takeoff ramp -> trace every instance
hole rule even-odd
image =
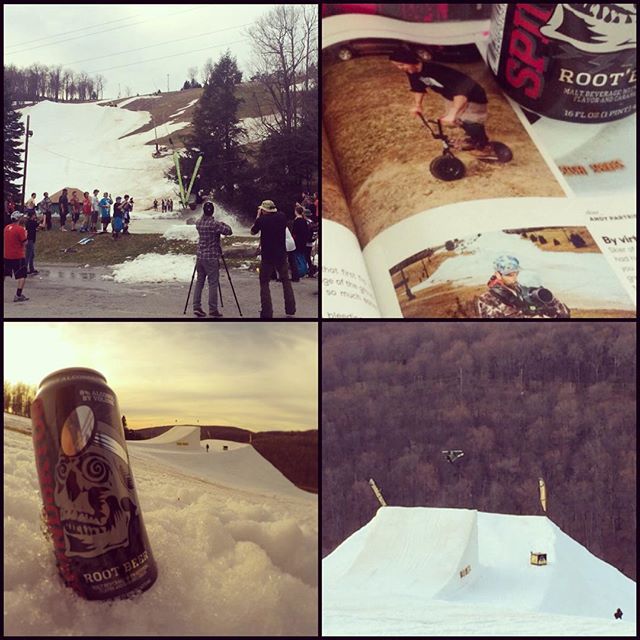
[[[175,426],[159,436],[145,440],[133,441],[144,446],[156,447],[159,446],[200,452],[200,436],[201,434],[199,426],[188,426]]]
[[[478,551],[477,514],[475,510],[410,507],[381,507],[370,523],[347,540],[323,561],[326,588],[393,593],[420,594],[421,598],[441,597],[455,592],[473,580],[477,571]]]

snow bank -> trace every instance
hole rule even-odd
[[[175,225],[171,227],[163,234],[163,238],[170,240],[187,240],[193,242],[198,242],[198,238],[199,236],[195,225],[189,225],[183,224],[181,225]]]
[[[109,279],[119,282],[152,283],[165,282],[190,282],[195,264],[195,256],[171,254],[143,254],[132,260],[113,267],[113,274]]]
[[[146,460],[130,450],[131,462],[146,528],[159,573],[155,586],[135,599],[111,602],[88,602],[63,587],[58,577],[51,545],[40,532],[40,498],[31,437],[5,430],[4,463],[4,631],[5,635],[60,636],[68,635],[85,636],[235,636],[288,635],[315,636],[317,632],[317,500],[300,501],[281,496],[271,498],[208,483],[164,466],[160,461]]]

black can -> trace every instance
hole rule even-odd
[[[43,379],[31,408],[34,448],[47,529],[53,541],[58,570],[65,584],[86,599],[95,600],[129,597],[151,587],[157,578],[157,568],[151,552],[135,488],[116,396],[99,372],[85,368],[70,368],[54,372]]]
[[[613,121],[633,114],[636,110],[636,4],[595,4],[501,3],[493,5],[487,61],[502,88],[516,102],[537,114],[569,122],[598,123]]]

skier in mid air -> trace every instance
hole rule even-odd
[[[446,460],[451,464],[461,457],[464,456],[464,452],[461,450],[444,450],[440,453],[444,454]]]

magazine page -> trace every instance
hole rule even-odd
[[[627,194],[631,196],[635,194],[637,169],[636,122],[635,114],[611,122],[601,123],[568,122],[545,117],[512,103],[516,112],[522,114],[522,120],[529,133],[547,159],[556,165],[565,179],[573,195],[583,197]],[[487,60],[487,42],[485,38],[477,43],[482,56]]]
[[[599,318],[635,317],[636,231],[636,206],[632,199],[622,197],[617,199],[507,198],[448,205],[408,218],[380,234],[365,248],[364,255],[383,317],[460,318]]]
[[[544,158],[527,132],[522,113],[516,113],[508,99],[504,97],[474,44],[460,44],[478,36],[478,31],[464,31],[464,23],[413,24],[381,17],[341,15],[323,19],[323,120],[342,182],[343,192],[361,245],[364,249],[379,234],[410,217],[453,203],[504,197],[561,197],[571,192],[558,167]],[[366,17],[368,37],[363,39]],[[332,248],[325,244],[327,257]],[[390,54],[401,62],[390,61]],[[463,105],[457,98],[464,95]]]
[[[366,317],[380,317],[372,287],[368,275],[355,230],[342,190],[341,179],[335,164],[328,139],[323,128],[322,135],[322,194],[323,210],[322,229],[323,247],[329,247],[329,251],[323,251],[322,262],[322,309],[323,317],[331,318]]]

